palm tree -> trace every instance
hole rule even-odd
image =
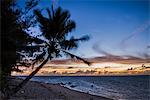
[[[52,7],[51,10],[47,8],[46,10],[48,15],[48,17],[43,16],[40,10],[34,10],[34,14],[36,15],[36,18],[43,36],[45,38],[43,39],[36,37],[33,38],[38,41],[42,41],[42,44],[37,44],[33,46],[35,47],[39,47],[43,50],[42,51],[39,55],[37,55],[33,61],[33,65],[34,64],[38,61],[42,61],[42,63],[24,80],[17,86],[14,90],[15,93],[27,83],[42,67],[50,60],[57,57],[64,55],[64,54],[69,55],[73,58],[75,58],[81,60],[85,63],[89,65],[90,63],[87,61],[67,51],[74,49],[78,47],[78,43],[84,41],[88,40],[89,38],[88,36],[84,36],[80,38],[76,38],[72,37],[69,39],[67,39],[67,35],[73,31],[76,27],[76,25],[74,21],[70,19],[70,15],[69,11],[65,10],[62,10],[61,6],[54,10],[52,5]]]

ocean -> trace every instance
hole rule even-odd
[[[117,100],[150,100],[150,76],[146,75],[137,75],[132,76],[36,76],[31,79],[31,80],[36,81],[47,83],[60,84],[70,89],[79,91],[100,96],[102,96],[110,98]],[[22,78],[26,78],[23,76],[19,77]]]

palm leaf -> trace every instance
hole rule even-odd
[[[71,53],[67,51],[63,50],[62,49],[63,52],[71,56],[71,58],[75,58],[80,60],[84,62],[86,64],[90,66],[91,64],[92,63],[82,58]]]

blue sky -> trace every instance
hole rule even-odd
[[[107,52],[118,55],[136,55],[134,56],[148,52],[147,48],[149,41],[150,35],[149,37],[150,27],[150,16],[149,12],[150,8],[150,2],[147,1],[149,0],[55,0],[55,6],[60,6],[64,9],[65,9],[69,10],[71,14],[71,18],[75,21],[77,26],[75,31],[69,35],[73,35],[77,37],[81,37],[83,35],[88,34],[91,38],[88,42],[80,43],[80,47],[76,50],[71,51],[79,56],[86,57],[91,57],[100,56],[103,54],[96,52],[93,48],[93,46],[96,45],[100,48]],[[52,0],[41,0],[39,7],[43,8],[50,7]]]

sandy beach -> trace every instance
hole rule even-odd
[[[19,92],[18,90],[18,93],[13,96],[11,96],[9,100],[113,100],[111,99],[99,96],[92,95],[87,93],[84,93],[72,90],[62,86],[59,84],[49,84],[38,82],[33,81],[29,81]],[[12,85],[16,85],[23,80],[21,79],[16,79],[15,77],[11,83]]]

